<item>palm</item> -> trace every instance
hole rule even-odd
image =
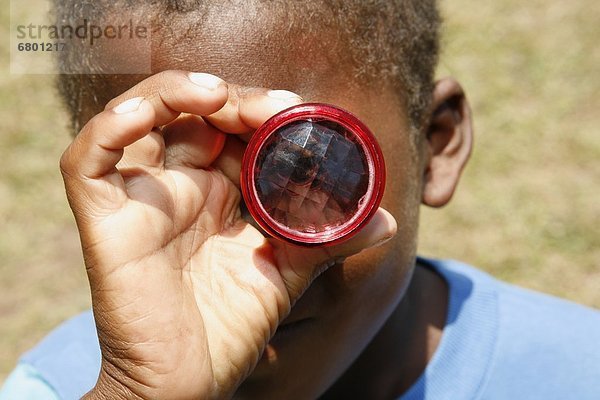
[[[205,171],[180,167],[154,176],[141,169],[126,178],[126,186],[130,199],[123,208],[106,217],[98,224],[94,236],[111,239],[100,242],[89,255],[99,260],[115,260],[118,267],[112,274],[103,276],[101,285],[91,285],[101,290],[93,290],[94,304],[110,304],[110,312],[103,311],[104,318],[98,321],[99,335],[104,345],[119,362],[131,362],[145,367],[132,371],[132,378],[143,384],[168,393],[171,389],[193,388],[191,395],[205,393],[215,384],[226,387],[240,382],[257,362],[264,346],[289,304],[281,295],[284,284],[267,252],[256,251],[259,246],[266,245],[261,234],[241,219],[239,211],[239,193],[233,184],[218,171]],[[148,381],[148,370],[155,376],[169,377],[166,381]],[[116,336],[112,328],[116,325],[125,326]],[[137,343],[134,348],[126,347],[131,342]],[[89,278],[95,279],[92,267]]]

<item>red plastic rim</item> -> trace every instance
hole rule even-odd
[[[267,120],[254,134],[249,142],[242,161],[241,178],[241,191],[250,214],[265,231],[272,236],[290,242],[301,245],[329,245],[338,243],[350,238],[369,222],[379,207],[383,195],[385,184],[385,166],[382,151],[374,136],[365,124],[349,112],[333,105],[318,103],[305,103],[284,110]],[[268,138],[279,129],[290,123],[301,120],[314,120],[330,120],[342,126],[349,132],[355,135],[356,142],[361,146],[367,162],[369,179],[368,188],[355,214],[344,224],[326,231],[317,233],[310,233],[293,230],[277,221],[266,211],[258,197],[255,180],[255,174],[258,155]]]

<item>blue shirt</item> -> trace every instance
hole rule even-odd
[[[600,311],[500,282],[485,273],[459,262],[420,259],[421,263],[426,264],[436,271],[447,281],[449,288],[449,304],[446,324],[437,350],[419,379],[399,400],[523,399],[532,400],[570,399],[585,400],[600,400]],[[93,318],[89,311],[66,322],[51,333],[37,346],[22,357],[17,367],[8,378],[0,395],[0,400],[16,399],[23,400],[77,399],[94,386],[100,367],[100,353]]]

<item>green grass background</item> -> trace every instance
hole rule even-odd
[[[452,204],[441,210],[423,209],[420,233],[420,254],[456,258],[476,265],[502,279],[600,308],[600,206],[598,185],[600,181],[600,116],[600,28],[597,4],[591,0],[568,2],[561,0],[498,0],[487,2],[449,0],[441,2],[445,18],[443,55],[439,75],[454,75],[465,85],[475,113],[476,149]],[[19,356],[59,322],[91,305],[74,224],[66,202],[58,168],[58,158],[69,142],[66,118],[53,90],[52,76],[12,75],[8,72],[9,48],[9,9],[7,0],[2,0],[0,11],[0,245],[0,382],[6,377]]]

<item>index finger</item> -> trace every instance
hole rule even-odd
[[[183,112],[202,116],[215,113],[225,105],[228,99],[228,84],[218,77],[210,74],[189,72],[174,70],[169,70],[158,73],[140,82],[122,94],[112,100],[106,105],[105,110],[111,109],[129,99],[139,97],[143,97],[154,108],[155,116],[154,126],[162,126],[174,120]]]
[[[123,156],[125,149],[148,135],[154,127],[166,124],[177,117],[182,111],[202,115],[213,113],[223,106],[227,100],[227,86],[224,81],[213,75],[197,73],[186,73],[182,71],[167,71],[144,80],[125,93],[108,103],[105,110],[92,118],[83,128],[63,154],[60,164],[72,207],[76,209],[84,209],[92,203],[103,205],[98,208],[115,208],[123,205],[127,198],[126,190],[123,179],[116,166]],[[138,94],[144,95],[129,98]]]

